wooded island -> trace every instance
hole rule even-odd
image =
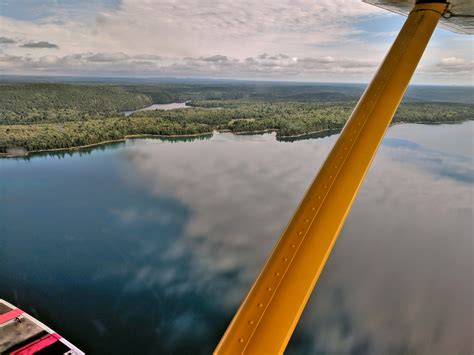
[[[185,136],[211,133],[215,130],[236,132],[276,131],[279,138],[342,128],[364,87],[353,85],[296,84],[281,83],[263,84],[254,83],[184,84],[127,84],[121,85],[69,83],[9,83],[0,83],[0,154],[15,151],[30,152],[53,149],[64,149],[95,144],[140,135]],[[429,102],[420,93],[407,96],[395,115],[394,123],[449,123],[470,120],[474,118],[474,104],[458,102]],[[125,117],[122,112],[141,108],[155,104],[185,101],[190,107],[185,109],[142,111]],[[459,97],[453,91],[453,98]]]

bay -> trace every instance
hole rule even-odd
[[[0,160],[0,297],[33,314],[88,353],[140,354],[208,354],[214,348],[319,167],[337,138],[337,134],[288,142],[277,141],[274,134],[238,135],[215,133],[211,138],[187,139],[135,139],[79,151],[47,153]],[[429,354],[467,354],[471,351],[473,292],[472,288],[473,252],[473,122],[451,125],[428,125],[400,124],[390,128],[287,350],[287,354],[388,354],[406,353]]]

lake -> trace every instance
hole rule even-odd
[[[136,139],[80,151],[33,155],[29,157],[0,160],[0,296],[39,318],[88,354],[209,354],[214,348],[337,136],[282,142],[277,141],[274,134],[244,136],[223,133],[193,140]],[[472,354],[473,260],[473,122],[449,125],[400,124],[390,128],[287,350],[287,354]]]
[[[122,112],[125,116],[129,116],[134,113],[137,112],[155,110],[170,110],[177,109],[188,108],[191,106],[186,106],[186,102],[182,102],[182,103],[159,104],[154,104],[140,109],[129,111]]]

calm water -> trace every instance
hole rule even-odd
[[[123,112],[124,116],[128,116],[136,112],[144,111],[157,110],[169,110],[185,108],[189,108],[191,106],[186,106],[186,102],[182,102],[184,103],[180,103],[160,104],[154,104],[141,109],[131,111],[127,111]]]
[[[291,142],[277,142],[273,135],[238,136],[218,133],[211,138],[187,142],[139,139],[74,153],[32,156],[28,159],[0,159],[0,296],[35,315],[89,353],[102,354],[207,354],[213,349],[312,178],[337,136]],[[289,354],[472,354],[473,260],[473,122],[456,125],[398,125],[390,129],[288,349]]]

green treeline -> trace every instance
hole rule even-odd
[[[0,152],[5,153],[11,148],[20,148],[30,151],[76,147],[108,141],[121,139],[129,135],[163,135],[167,136],[211,133],[212,129],[207,125],[196,123],[181,124],[168,120],[142,117],[138,118],[132,117],[122,117],[97,120],[90,120],[83,122],[47,123],[28,125],[0,125]]]
[[[269,130],[276,130],[278,136],[290,136],[313,132],[342,128],[352,111],[356,103],[355,101],[317,103],[319,102],[270,102],[220,101],[213,100],[209,101],[192,101],[193,108],[167,111],[146,111],[135,113],[134,117],[159,117],[181,123],[192,122],[207,124],[218,130],[229,130],[233,132],[245,132]],[[474,115],[474,105],[451,103],[428,103],[406,102],[401,104],[395,115],[393,122],[428,123],[457,122],[472,119]]]
[[[170,110],[141,111],[125,118],[120,112],[149,105],[158,99],[148,96],[153,93],[163,95],[168,87],[164,85],[146,86],[142,85],[125,86],[68,84],[0,84],[0,154],[15,148],[19,148],[30,151],[76,147],[125,138],[129,135],[190,135],[210,133],[214,130],[237,132],[249,132],[273,130],[281,137],[342,128],[357,102],[345,90],[340,95],[328,94],[325,87],[318,92],[327,100],[316,99],[308,101],[284,99],[284,95],[303,97],[309,93],[305,85],[299,92],[294,86],[291,91],[285,85],[270,92],[253,90],[250,99],[222,99],[234,95],[238,96],[243,93],[234,87],[217,88],[213,86],[197,89],[194,96],[219,96],[218,99],[196,99],[189,103],[189,108]],[[474,115],[474,105],[458,103],[420,102],[407,101],[401,104],[393,122],[430,123],[456,122],[473,119]],[[183,99],[189,99],[191,85],[180,90],[175,85],[169,94],[174,98],[180,94]],[[259,94],[262,99],[256,99]]]
[[[17,124],[47,122],[57,122],[80,121],[108,117],[123,111],[139,109],[152,104],[152,100],[146,95],[139,93],[131,93],[122,88],[109,85],[97,85],[37,83],[32,84],[24,83],[16,83],[12,84],[0,84],[0,123],[7,124]]]
[[[187,109],[164,111],[145,111],[134,114],[138,117],[159,117],[182,123],[189,122],[195,122],[207,124],[218,130],[229,130],[233,132],[240,132],[270,130],[277,130],[279,136],[285,136],[323,130],[341,128],[353,109],[355,102],[337,103],[315,103],[293,102],[252,102],[230,101],[198,101],[193,105],[203,105],[205,109],[196,107]]]
[[[344,85],[324,84],[302,83],[273,83],[257,82],[253,83],[231,82],[210,82],[204,84],[200,83],[178,84],[165,83],[158,85],[123,85],[122,87],[126,90],[133,93],[141,93],[150,97],[154,103],[161,104],[176,102],[203,100],[230,100],[279,102],[280,101],[293,101],[316,102],[357,100],[365,87],[362,85]]]
[[[474,119],[474,105],[451,103],[437,103],[416,102],[412,103],[405,103],[401,104],[394,117],[394,122],[396,123],[400,122],[409,123],[432,123],[455,122]]]

